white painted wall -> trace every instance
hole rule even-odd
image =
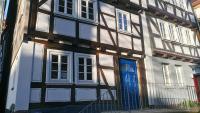
[[[93,101],[97,100],[97,94],[96,89],[88,88],[76,88],[75,97],[77,102],[78,101]]]
[[[93,25],[86,24],[80,23],[79,26],[79,36],[81,39],[85,39],[90,41],[94,41],[97,42],[97,26]]]
[[[37,31],[48,32],[49,32],[49,26],[50,20],[50,16],[46,14],[38,12],[37,15],[36,28]]]
[[[100,42],[105,44],[114,45],[111,38],[108,30],[104,29],[100,29]],[[111,36],[112,36],[115,43],[115,45],[117,41],[116,40],[116,33],[111,31]]]
[[[108,93],[108,89],[101,89],[100,92],[101,96],[101,100],[112,100],[112,99],[109,92]],[[116,90],[111,90],[112,93],[114,97],[115,100],[116,98]]]
[[[47,87],[46,92],[45,102],[69,102],[71,99],[71,89],[63,88],[48,88]]]
[[[107,66],[109,66],[114,67],[113,56],[112,55],[100,54],[99,55],[99,61],[100,65]]]
[[[118,34],[119,46],[120,47],[130,49],[132,49],[132,46],[131,37],[120,33]]]
[[[39,7],[40,8],[47,11],[51,11],[51,4],[52,0],[47,0],[46,2]],[[38,0],[41,2],[43,0]]]
[[[42,77],[43,65],[44,49],[44,45],[42,44],[36,43],[35,46],[34,54],[32,55],[34,55],[33,64],[33,69],[32,82],[41,82],[42,81]]]
[[[40,78],[35,76],[35,75],[40,74],[41,70],[33,67],[40,67],[41,65],[41,63],[36,64],[37,62],[37,61],[42,60],[36,55],[41,55],[41,51],[38,50],[41,50],[43,46],[36,43],[35,44],[32,42],[23,42],[21,46],[17,56],[13,65],[11,69],[9,84],[9,88],[7,104],[7,108],[9,109],[12,104],[15,104],[15,111],[22,110],[28,110],[29,106],[29,102],[32,101],[36,100],[38,98],[32,98],[31,96],[31,92],[33,95],[39,92],[35,91],[37,92],[32,92],[30,88],[30,85],[32,78]],[[34,60],[34,59],[38,59],[36,61],[34,65]],[[32,71],[38,71],[37,73]],[[39,51],[38,52],[38,53],[35,52]],[[35,77],[32,76],[34,75]]]
[[[105,76],[106,80],[107,81],[109,86],[115,86],[115,77],[114,70],[106,69],[102,69]],[[101,85],[106,85],[103,78],[103,74],[101,72],[100,77],[100,81]]]
[[[30,97],[30,103],[40,103],[41,101],[41,89],[39,88],[31,88]]]
[[[76,32],[76,30],[75,21],[68,20],[59,18],[54,18],[54,31],[52,31],[56,34],[59,34],[67,36],[70,36],[75,38]]]

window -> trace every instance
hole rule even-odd
[[[181,74],[182,68],[181,66],[177,66],[176,64],[175,68],[177,80],[178,85],[182,86],[183,85],[182,72]]]
[[[97,73],[96,66],[96,59],[95,55],[91,55],[85,54],[77,53],[75,54],[76,58],[76,82],[82,84],[82,83],[86,84],[90,84],[92,83],[96,84],[97,82],[97,76],[96,71]]]
[[[84,18],[91,20],[94,20],[94,2],[90,0],[81,0],[81,17]]]
[[[189,30],[186,30],[185,33],[186,33],[187,43],[189,45],[191,45],[191,41],[190,34]]]
[[[169,65],[167,64],[162,64],[162,67],[164,79],[165,85],[169,85],[167,86],[171,85],[171,82],[169,72]]]
[[[165,26],[163,22],[161,21],[159,21],[159,25],[161,36],[161,37],[165,39],[166,37]]]
[[[178,36],[180,44],[181,43],[183,43],[183,38],[181,37],[183,37],[182,33],[182,29],[179,27],[177,27],[176,29]]]
[[[117,17],[118,25],[118,29],[122,31],[128,31],[128,22],[129,14],[119,10],[117,10]]]
[[[71,81],[71,67],[69,67],[73,65],[71,65],[72,59],[72,54],[73,53],[69,52],[64,51],[66,52],[55,50],[48,50],[47,67],[47,82],[64,82],[66,83]]]
[[[174,36],[173,25],[171,24],[168,25],[169,32],[170,40],[174,41]]]
[[[56,4],[57,4],[56,8],[58,9],[56,11],[59,13],[70,15],[74,15],[73,14],[74,7],[73,9],[74,5],[73,7],[74,3],[73,2],[75,1],[72,0],[57,0]]]

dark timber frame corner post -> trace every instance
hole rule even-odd
[[[6,20],[6,24],[7,26],[4,32],[5,32],[3,36],[5,40],[4,39],[4,44],[3,51],[4,51],[2,64],[3,64],[2,76],[2,80],[0,84],[0,112],[2,113],[6,112],[6,105],[7,97],[8,87],[10,71],[12,55],[12,44],[14,31],[16,19],[17,11],[18,1],[16,0],[10,0],[9,7],[7,13],[8,14]]]

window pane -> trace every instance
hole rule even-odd
[[[56,55],[52,55],[52,62],[58,62],[58,56]]]
[[[51,79],[58,79],[58,72],[56,71],[51,71]]]
[[[63,63],[67,63],[68,61],[67,62],[68,58],[67,56],[61,56],[61,62]]]
[[[59,12],[64,12],[64,7],[59,6]]]
[[[92,65],[92,59],[88,58],[87,59],[87,65]]]
[[[67,64],[61,64],[61,70],[63,71],[67,71]]]
[[[92,80],[92,73],[87,73],[87,80]]]
[[[124,30],[127,31],[127,17],[124,13],[123,17],[124,23]]]
[[[84,73],[79,73],[79,80],[84,80]]]
[[[52,70],[58,70],[58,63],[52,63],[51,71]]]
[[[89,4],[89,19],[93,20],[94,18],[93,3],[91,1]]]
[[[67,13],[70,14],[72,14],[72,9],[67,9]]]
[[[119,11],[118,16],[118,24],[120,25],[118,25],[120,30],[121,28],[122,30],[122,15]]]
[[[84,65],[79,65],[79,72],[84,72]]]
[[[82,6],[86,6],[86,1],[82,0],[81,4]]]
[[[87,72],[92,72],[92,66],[87,66]]]
[[[59,0],[59,4],[60,6],[64,6],[65,0]]]
[[[82,11],[82,16],[83,18],[87,18],[86,13],[83,13]]]
[[[67,79],[67,72],[62,71],[61,74],[61,79]]]
[[[93,14],[89,14],[89,19],[94,20],[94,15]]]
[[[84,58],[79,58],[79,65],[84,65]]]

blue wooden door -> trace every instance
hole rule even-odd
[[[138,79],[137,72],[137,68],[136,61],[132,60],[122,59],[121,58],[119,63],[120,65],[120,73],[121,87],[122,105],[124,109],[125,110],[134,109],[138,109],[139,107],[139,101],[140,103],[139,94]]]

